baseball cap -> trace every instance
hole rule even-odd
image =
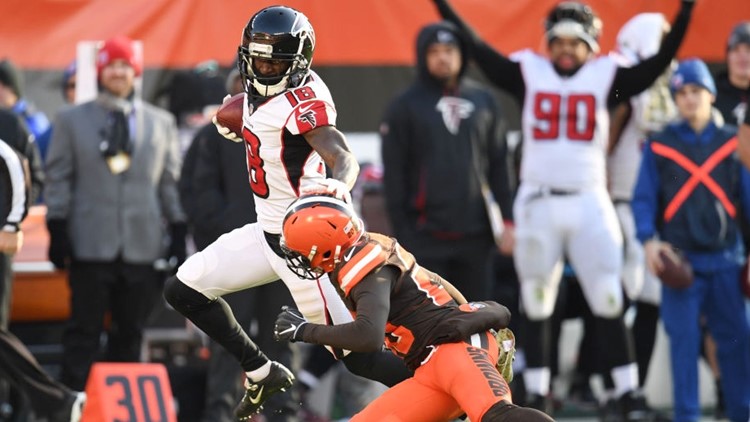
[[[716,95],[716,87],[712,76],[707,66],[702,60],[694,58],[680,62],[677,68],[670,79],[669,84],[670,90],[673,96],[680,89],[685,85],[690,84],[694,84],[702,87],[709,91],[711,94]]]
[[[140,76],[142,72],[142,58],[136,53],[133,45],[133,41],[129,38],[124,36],[116,36],[105,41],[103,45],[99,50],[96,57],[96,62],[97,74],[101,73],[102,69],[114,61],[120,59],[126,61],[135,71],[135,76]]]

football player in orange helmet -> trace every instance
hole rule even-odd
[[[289,268],[302,278],[317,279],[326,273],[355,317],[353,322],[332,327],[308,322],[297,310],[284,307],[277,319],[274,332],[278,341],[301,341],[364,352],[381,350],[384,345],[415,371],[415,376],[391,388],[350,420],[357,421],[405,420],[412,422],[450,420],[465,412],[472,421],[551,421],[550,417],[536,410],[513,405],[509,386],[496,367],[499,351],[493,330],[505,329],[510,320],[510,313],[503,305],[490,301],[469,303],[452,285],[437,274],[419,266],[412,255],[401,247],[395,239],[367,231],[351,205],[330,195],[305,195],[288,207],[283,224],[281,245]],[[404,396],[410,399],[405,406]]]

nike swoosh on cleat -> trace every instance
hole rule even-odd
[[[262,387],[258,390],[258,393],[255,398],[249,395],[249,399],[252,404],[256,405],[260,402],[264,388],[264,386],[260,386]]]

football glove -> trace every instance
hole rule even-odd
[[[243,142],[243,139],[228,128],[219,123],[216,118],[216,114],[212,118],[212,122],[217,129],[218,133],[227,139],[238,143]],[[232,96],[228,94],[223,98],[222,103],[223,103],[229,100]]]
[[[495,337],[499,348],[498,359],[496,366],[498,371],[508,383],[512,382],[514,376],[513,369],[513,363],[515,356],[515,337],[513,332],[510,329],[506,328],[496,332]]]
[[[308,323],[304,316],[296,309],[283,306],[281,312],[277,317],[274,328],[274,339],[280,342],[285,341],[294,342],[303,340],[303,334],[306,324]]]
[[[317,186],[310,186],[302,189],[301,194],[330,194],[347,203],[352,203],[349,187],[343,182],[339,180],[331,178],[327,178],[318,182]]]

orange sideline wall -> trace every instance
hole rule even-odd
[[[146,66],[154,68],[190,67],[205,60],[214,59],[229,65],[234,59],[242,28],[253,13],[263,7],[280,2],[271,0],[1,0],[0,15],[4,17],[0,30],[0,56],[10,57],[22,67],[36,69],[61,69],[74,58],[76,41],[104,39],[121,33],[144,41]],[[439,19],[431,0],[286,0],[284,4],[300,9],[310,18],[317,33],[318,43],[315,59],[316,65],[412,65],[414,38],[421,25]],[[547,12],[558,0],[453,0],[452,4],[486,40],[505,53],[525,48],[543,48],[542,24]],[[750,20],[750,0],[697,0],[691,26],[679,57],[697,56],[711,62],[723,62],[726,39],[732,27],[741,20]],[[589,0],[590,4],[604,21],[602,50],[606,52],[612,48],[617,31],[626,20],[640,12],[664,12],[670,21],[679,6],[679,0]]]

